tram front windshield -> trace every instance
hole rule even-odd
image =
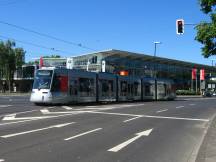
[[[53,71],[51,70],[39,70],[36,72],[35,81],[34,79],[33,89],[50,89],[50,87],[52,76]]]

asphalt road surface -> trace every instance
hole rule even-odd
[[[216,112],[216,98],[184,98],[173,101],[143,102],[118,103],[95,105],[86,105],[48,106],[36,106],[29,102],[29,96],[0,96],[0,162],[182,162],[195,161],[198,151],[208,127],[212,119]]]

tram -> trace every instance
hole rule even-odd
[[[97,102],[107,102],[130,101],[155,100],[172,100],[176,98],[175,92],[175,88],[174,84],[172,80],[164,79],[157,79],[156,82],[154,78],[153,78],[122,76],[106,73],[98,73],[82,71],[73,69],[51,68],[43,68],[36,71],[33,87],[30,99],[30,101],[36,104],[63,104],[74,103]]]

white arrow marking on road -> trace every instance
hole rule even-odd
[[[71,110],[74,109],[68,106],[63,106],[61,107],[67,110]]]
[[[71,123],[67,123],[55,125],[43,128],[39,129],[32,130],[18,133],[10,134],[2,136],[0,137],[4,138],[8,138],[21,135],[27,134],[35,132],[39,132],[40,131],[49,129],[54,128],[59,128],[67,126],[71,124],[74,124],[76,122],[69,122]]]
[[[44,117],[45,116],[39,117],[22,117],[16,118],[16,114],[9,114],[11,115],[7,115],[1,120],[5,121],[9,121],[20,120],[33,120],[44,119],[53,117],[54,116],[50,116]]]
[[[103,128],[99,128],[86,132],[76,135],[75,136],[64,139],[65,141],[77,138],[78,137],[88,134],[101,130]]]
[[[113,152],[117,152],[125,147],[136,140],[142,137],[143,136],[149,136],[153,129],[148,129],[150,130],[143,131],[139,133],[135,134],[137,135],[131,139],[128,140],[108,150],[108,151]]]

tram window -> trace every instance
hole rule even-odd
[[[88,78],[79,78],[79,86],[80,96],[94,96],[94,79]]]
[[[67,92],[68,88],[68,78],[67,76],[63,76],[56,74],[55,74],[53,79],[52,90],[54,92],[59,92],[59,91],[63,92]]]
[[[135,82],[134,85],[134,95],[137,96],[139,95],[138,89],[139,85],[139,82]]]
[[[78,88],[77,84],[77,80],[71,80],[70,83],[70,95],[77,95],[78,93],[77,87]]]
[[[58,76],[55,74],[53,78],[52,89],[50,89],[54,92],[56,92],[60,91],[60,83],[59,76]]]
[[[104,96],[112,96],[113,94],[113,80],[100,80],[100,82],[102,93],[101,95]]]
[[[165,89],[164,84],[159,84],[157,85],[158,91],[157,93],[160,95],[164,96],[165,94]]]
[[[126,96],[127,94],[127,82],[125,81],[121,81],[120,84],[120,95],[122,96]]]
[[[38,70],[36,73],[36,75],[33,86],[33,89],[50,89],[51,78],[52,76],[52,71],[48,70]]]
[[[151,86],[149,85],[145,85],[145,96],[153,96],[153,93],[151,91]]]
[[[165,96],[168,94],[169,94],[167,87],[167,86],[168,85],[164,84]]]

